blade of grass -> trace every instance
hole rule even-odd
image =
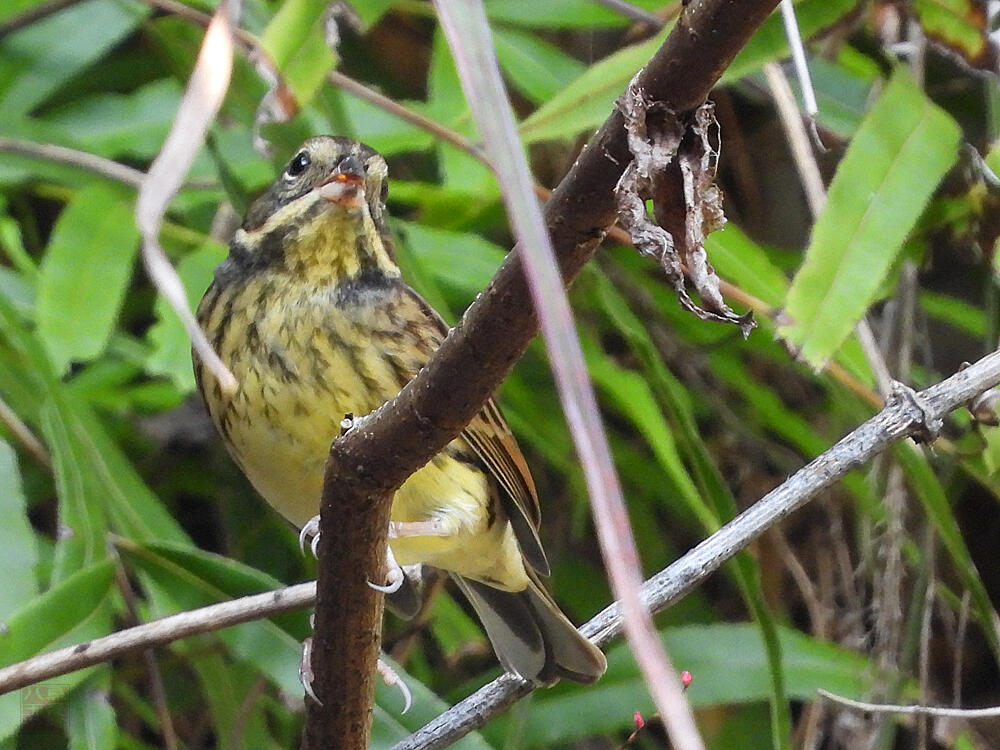
[[[526,275],[564,409],[587,482],[598,537],[613,588],[622,605],[626,633],[668,731],[678,748],[695,750],[703,747],[690,707],[683,694],[683,688],[656,633],[648,608],[643,605],[638,591],[642,581],[638,555],[609,448],[560,275],[525,156],[518,137],[515,120],[504,89],[484,8],[477,0],[437,0],[436,5],[469,104],[496,172],[507,212],[524,259]]]

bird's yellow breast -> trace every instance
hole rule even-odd
[[[342,289],[332,284],[302,285],[272,272],[210,289],[199,315],[206,331],[228,329],[213,342],[240,385],[233,397],[225,398],[203,372],[200,377],[211,416],[225,438],[230,451],[260,494],[291,523],[302,526],[319,511],[325,460],[345,414],[365,415],[395,395],[417,371],[439,342],[426,336],[412,298],[401,291],[401,281],[381,288]],[[413,537],[394,540],[391,546],[400,565],[423,562],[513,590],[522,590],[528,583],[513,534],[484,471],[465,441],[459,438],[408,479],[395,496],[390,518],[395,521],[439,520],[454,533],[444,537]]]

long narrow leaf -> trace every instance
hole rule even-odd
[[[785,311],[791,321],[778,332],[801,347],[801,357],[818,369],[832,356],[873,302],[905,240],[945,172],[956,160],[960,131],[957,124],[922,93],[902,70],[893,75],[888,87],[855,136],[830,187],[827,203],[817,220],[804,263],[791,284]]]

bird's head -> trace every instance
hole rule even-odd
[[[279,176],[251,206],[232,243],[232,256],[254,269],[276,264],[299,267],[306,263],[313,270],[341,266],[348,275],[374,264],[391,273],[395,268],[391,243],[384,216],[388,169],[383,157],[368,146],[344,137],[318,136],[304,142],[285,166]]]

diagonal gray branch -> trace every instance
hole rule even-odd
[[[736,554],[772,527],[851,471],[905,437],[924,439],[936,435],[946,415],[1000,382],[1000,352],[994,352],[945,380],[918,393],[898,384],[886,407],[835,444],[722,528],[644,584],[642,588],[643,598],[653,612],[660,612],[675,603]],[[510,675],[503,675],[439,716],[405,740],[394,746],[393,750],[433,750],[446,747],[461,737],[482,726],[500,712],[531,692],[530,685]],[[581,631],[602,647],[621,634],[622,622],[619,604],[614,603],[581,627]]]

